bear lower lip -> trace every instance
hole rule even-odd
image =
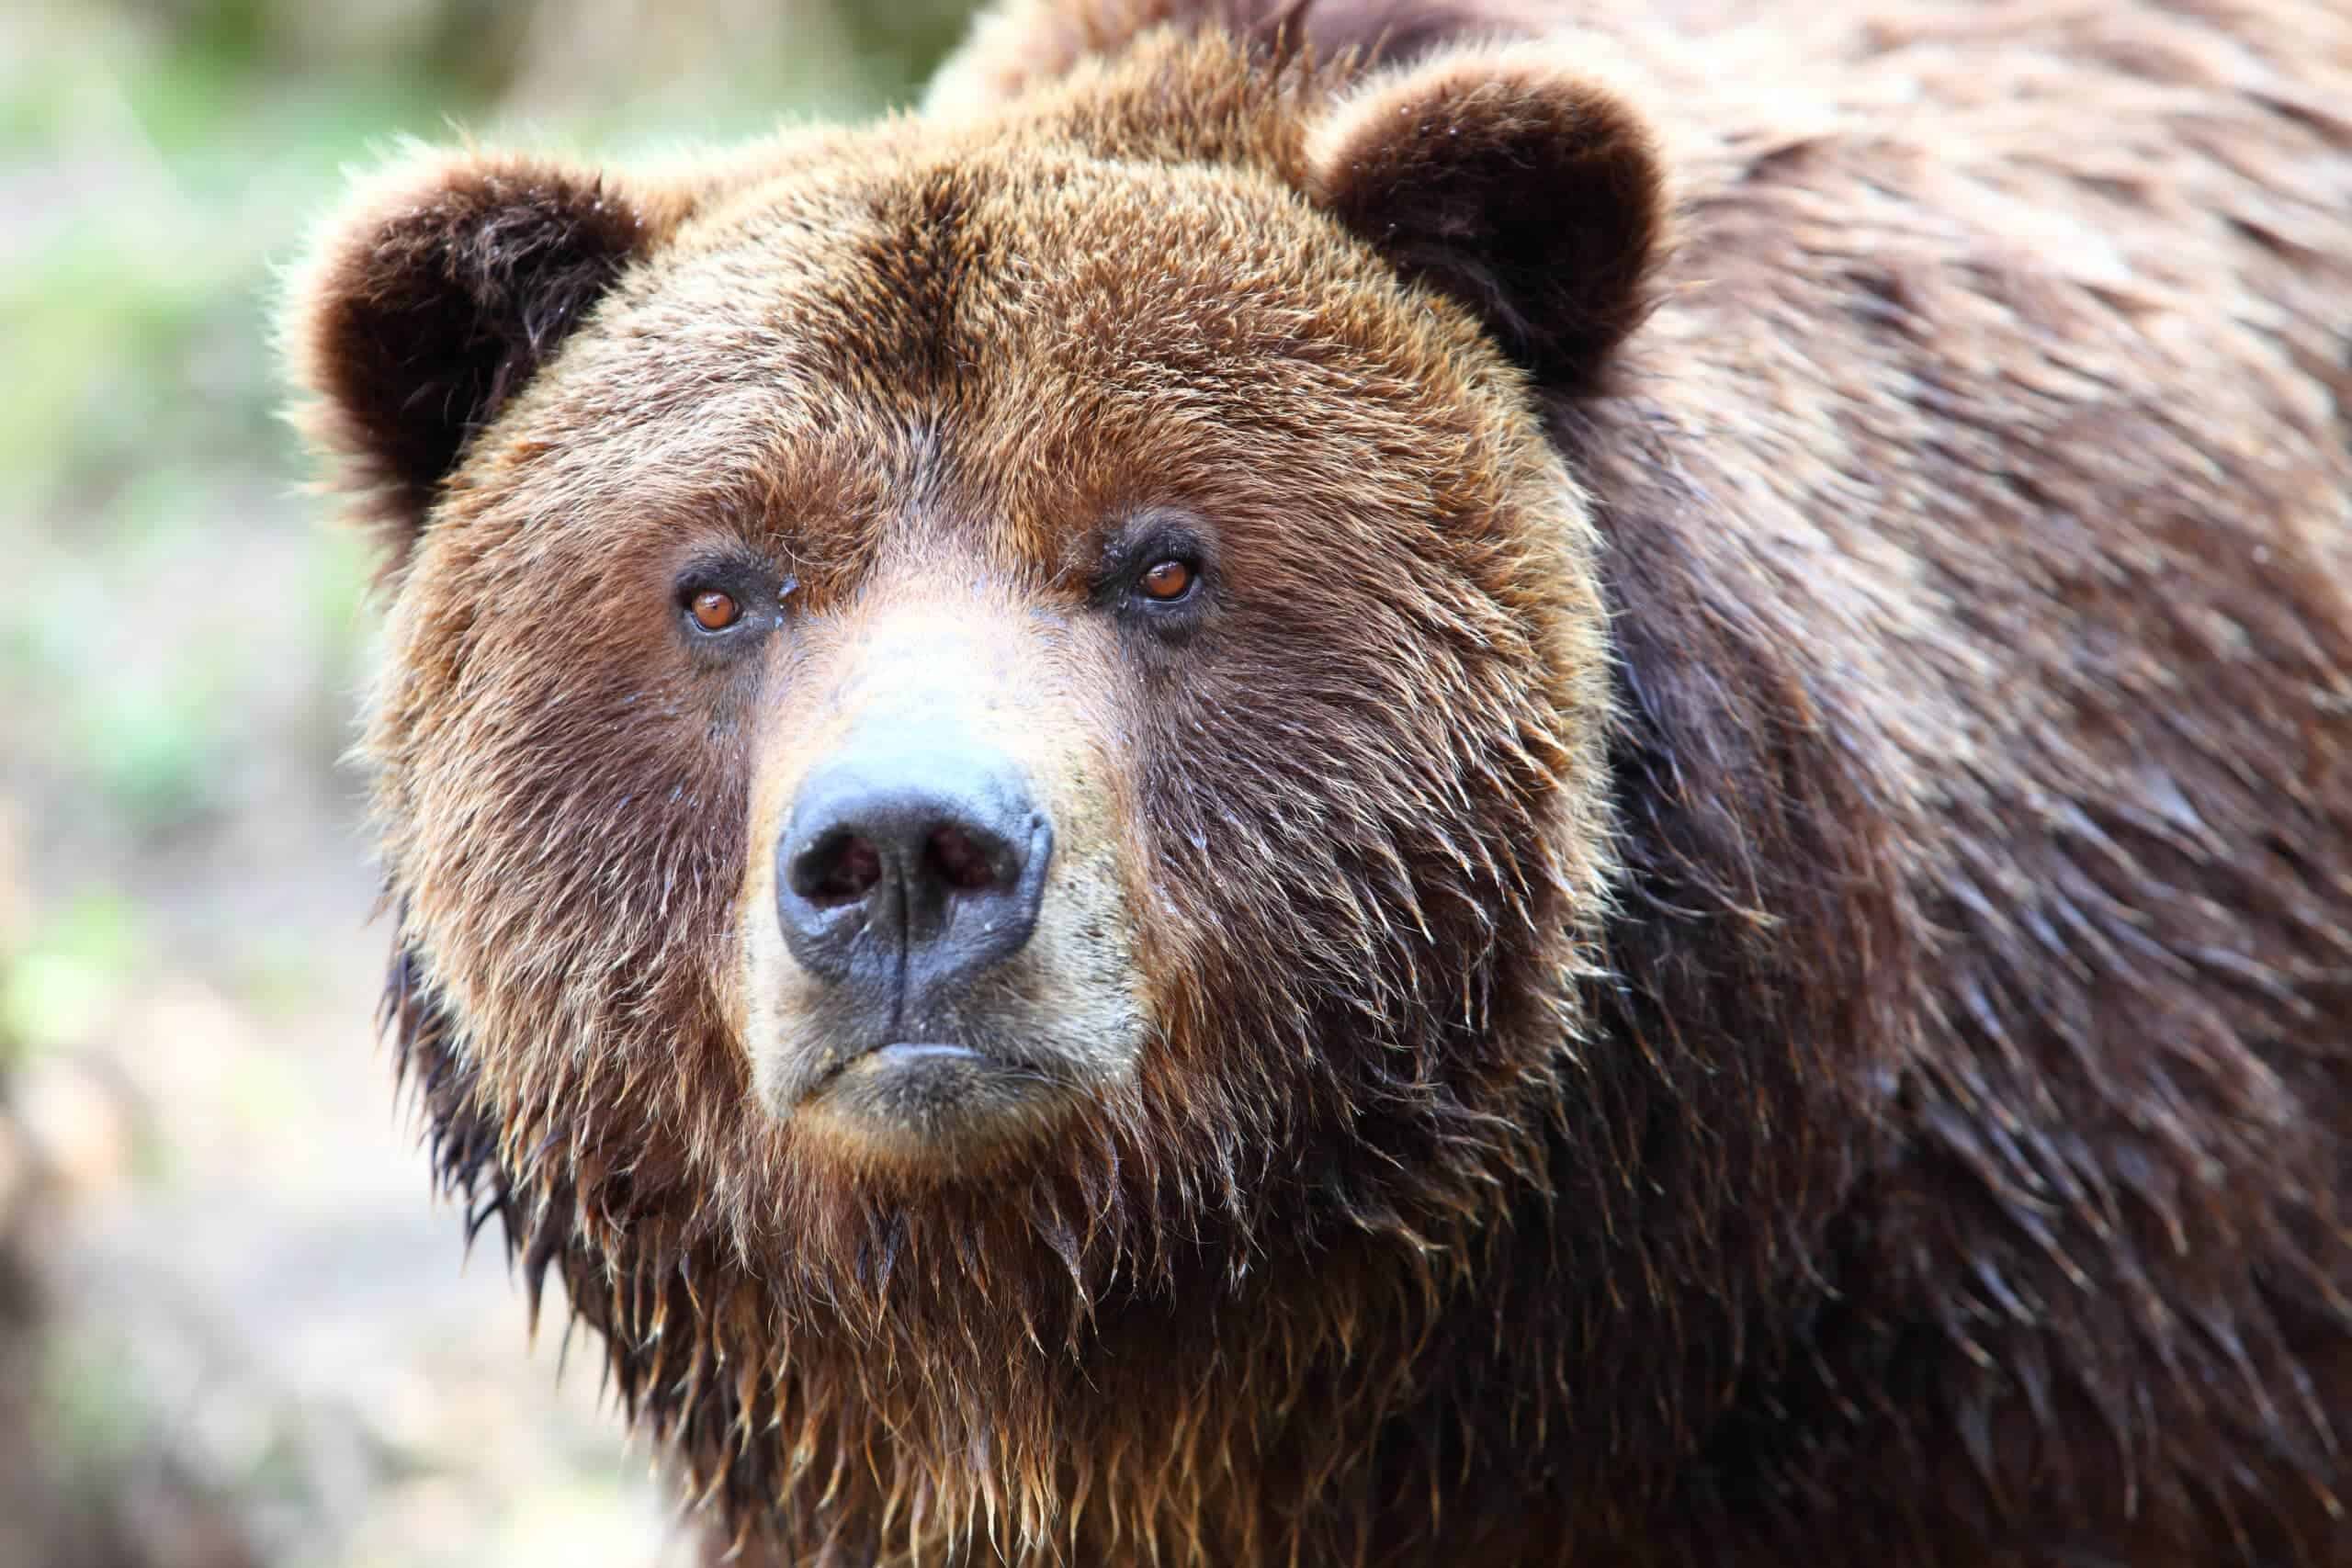
[[[842,1058],[822,1074],[808,1091],[810,1097],[820,1095],[845,1077],[899,1072],[944,1072],[957,1070],[961,1066],[986,1066],[992,1059],[968,1047],[946,1043],[897,1042],[873,1046]]]
[[[855,1058],[846,1066],[854,1066],[878,1060],[885,1066],[935,1060],[985,1060],[981,1054],[965,1046],[948,1043],[901,1042],[879,1046]]]

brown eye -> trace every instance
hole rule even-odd
[[[1172,558],[1161,560],[1148,569],[1138,581],[1138,588],[1145,597],[1166,604],[1181,599],[1192,589],[1195,580],[1194,569],[1185,562]]]
[[[718,590],[705,590],[695,594],[689,603],[689,611],[697,626],[707,631],[715,632],[727,629],[741,619],[741,607],[732,596]]]

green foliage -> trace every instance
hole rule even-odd
[[[94,892],[79,898],[19,953],[0,953],[0,1072],[19,1064],[21,1058],[82,1042],[101,1021],[108,1002],[141,960],[143,942],[136,912],[120,897]]]

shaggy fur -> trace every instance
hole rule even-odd
[[[666,176],[456,155],[412,159],[333,223],[296,292],[290,339],[312,426],[392,538],[390,657],[368,728],[399,934],[390,1016],[434,1122],[439,1169],[604,1343],[616,1384],[750,1560],[781,1562],[2270,1564],[2352,1562],[2344,1430],[2352,1396],[2352,22],[2325,0],[1810,7],[1772,28],[1486,10],[1014,1],[980,28],[921,117],[778,139]],[[946,626],[1072,828],[1084,962],[1004,1004],[1044,1021],[1139,1009],[1144,1048],[1067,1122],[964,1165],[864,1161],[761,1106],[752,1081],[780,991],[753,931],[775,813],[899,626]],[[1209,609],[1183,639],[1144,639],[1102,611],[1094,574],[1137,519],[1171,511],[1210,537]],[[681,643],[673,584],[699,559],[764,576],[782,609],[755,655],[718,664]]]

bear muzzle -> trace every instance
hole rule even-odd
[[[1023,952],[1036,930],[1055,850],[1055,825],[1012,758],[978,740],[910,740],[894,728],[852,740],[803,780],[775,845],[775,907],[785,951],[829,995],[830,1047],[792,1064],[786,1098],[919,1142],[949,1141],[1060,1095],[1069,1076],[1046,1054],[1010,1051],[980,1017],[974,983]]]
[[[1084,639],[976,571],[872,584],[850,604],[797,621],[780,702],[765,713],[754,746],[746,873],[736,906],[741,969],[737,1024],[759,1105],[817,1158],[843,1157],[848,1168],[975,1172],[992,1168],[995,1152],[1049,1137],[1073,1116],[1131,1111],[1142,1053],[1155,1032],[1136,951],[1137,865],[1116,740],[1100,712],[1070,696],[1107,683]]]

